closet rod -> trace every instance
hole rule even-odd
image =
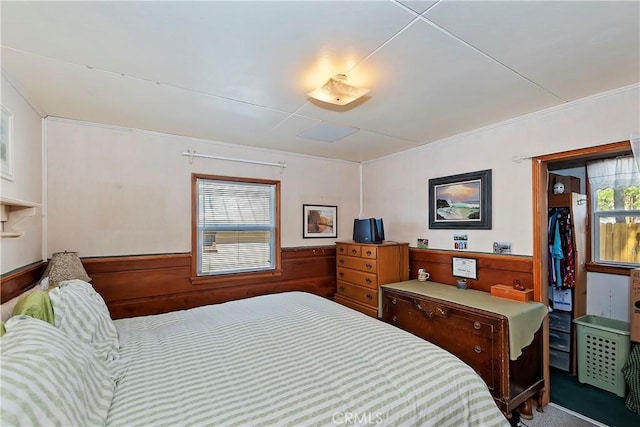
[[[255,164],[270,166],[278,167],[282,169],[287,168],[286,163],[282,162],[275,163],[273,162],[268,162],[253,160],[242,159],[202,154],[198,154],[194,151],[188,150],[182,153],[183,156],[189,156],[189,163],[192,163],[194,157],[213,159],[231,161],[244,163]]]

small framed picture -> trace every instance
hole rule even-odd
[[[466,258],[452,257],[452,275],[458,277],[474,279],[477,279],[477,260],[472,258]]]
[[[511,254],[511,242],[494,242],[493,245],[493,252],[497,254]]]
[[[337,206],[321,205],[309,205],[303,204],[303,238],[337,238]]]

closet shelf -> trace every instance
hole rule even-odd
[[[553,194],[548,196],[548,208],[561,207],[568,207],[572,205],[572,195],[574,194],[578,195],[575,197],[580,197],[577,202],[579,204],[586,203],[586,196],[582,194],[578,193],[564,193],[560,194]]]
[[[25,218],[35,216],[36,212],[36,208],[41,204],[7,197],[0,197],[0,220],[2,223],[2,230],[0,233],[0,238],[15,238],[20,237],[25,233],[14,229],[16,224]]]

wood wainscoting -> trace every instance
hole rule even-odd
[[[38,262],[25,266],[5,274],[1,276],[0,297],[0,301],[4,303],[14,297],[33,287],[36,282],[40,279],[46,267],[46,263],[39,260]]]
[[[266,294],[290,291],[307,291],[333,300],[336,289],[336,256],[335,246],[282,248],[282,275],[272,278],[250,279],[212,285],[191,283],[191,253],[87,258],[81,259],[95,288],[104,298],[113,318],[121,318],[160,313]],[[409,248],[410,279],[417,279],[417,269],[422,268],[429,272],[431,281],[455,285],[455,279],[452,274],[452,256],[477,259],[478,280],[468,279],[469,288],[490,292],[491,285],[500,283],[510,285],[517,279],[527,288],[533,288],[532,257],[442,250]],[[45,262],[38,262],[4,275],[0,289],[2,301],[6,301],[27,289],[40,279],[46,266]]]
[[[161,313],[267,294],[289,291],[304,291],[332,299],[336,291],[335,246],[282,248],[282,275],[272,278],[246,279],[239,281],[230,281],[226,286],[217,282],[215,286],[204,284],[192,284],[191,279],[191,253],[138,256],[82,258],[83,265],[92,279],[93,286],[103,297],[114,319]]]
[[[457,280],[452,274],[452,257],[472,258],[477,260],[477,280],[467,278],[467,285],[470,289],[474,289],[489,292],[492,285],[499,284],[512,285],[514,280],[518,280],[525,288],[533,289],[533,267],[532,258],[527,256],[504,255],[485,253],[479,253],[442,250],[410,248],[409,260],[410,278],[417,279],[418,269],[423,267],[430,275],[429,281],[455,285]]]

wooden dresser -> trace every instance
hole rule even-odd
[[[455,355],[476,370],[486,383],[499,408],[507,415],[531,397],[536,397],[540,408],[543,389],[542,339],[541,326],[535,333],[529,333],[529,338],[533,335],[533,342],[522,350],[522,354],[515,360],[510,360],[509,322],[507,316],[483,310],[455,301],[435,298],[426,294],[430,292],[410,291],[406,290],[429,286],[434,287],[441,286],[445,294],[452,290],[460,293],[477,292],[496,299],[485,292],[469,290],[457,290],[452,286],[430,282],[409,281],[407,287],[400,283],[382,287],[383,320],[433,343]],[[547,310],[542,304],[533,303],[541,307],[535,307],[537,319],[543,318]],[[514,310],[512,301],[504,300],[511,304],[510,310]],[[478,295],[482,299],[486,299],[484,295]],[[467,297],[471,294],[458,294]],[[532,330],[537,326],[529,326]]]
[[[379,297],[379,286],[385,284],[407,280],[409,275],[408,258],[408,243],[386,242],[379,244],[367,244],[350,241],[346,242],[336,242],[337,293],[334,301],[376,318],[381,316]]]

